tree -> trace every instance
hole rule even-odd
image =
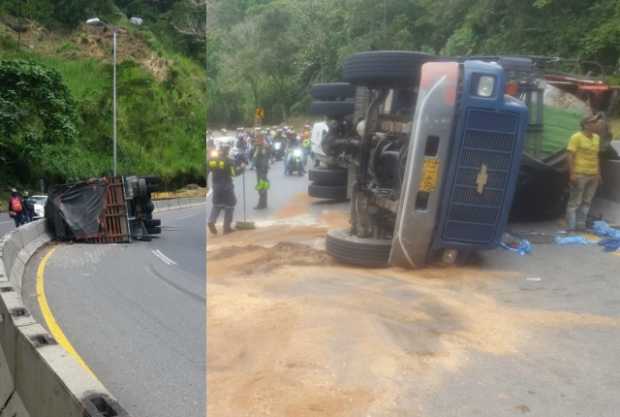
[[[0,85],[10,87],[0,89],[0,155],[4,156],[6,165],[3,169],[8,172],[18,172],[23,182],[31,180],[34,175],[58,175],[59,164],[63,164],[71,153],[70,148],[74,142],[76,135],[74,103],[68,89],[57,72],[35,63],[21,60],[0,60]],[[61,151],[50,155],[52,149]]]

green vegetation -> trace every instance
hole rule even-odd
[[[620,55],[620,3],[616,0],[519,0],[341,0],[214,0],[210,13],[208,41],[209,123],[214,126],[252,122],[254,106],[265,107],[268,123],[278,122],[292,114],[304,112],[308,106],[308,91],[311,84],[339,80],[343,59],[352,53],[365,50],[392,49],[415,50],[445,55],[490,54],[524,54],[557,56],[597,61],[612,70],[618,66]]]
[[[204,183],[204,137],[206,110],[206,92],[204,26],[204,5],[197,9],[191,0],[148,1],[74,0],[59,1],[43,0],[4,0],[0,6],[0,186],[3,190],[12,185],[20,187],[36,187],[40,177],[50,183],[110,174],[112,166],[112,54],[111,32],[108,28],[83,25],[84,20],[95,15],[119,27],[118,46],[118,174],[153,174],[162,176],[166,187],[171,189],[189,183]],[[60,129],[46,125],[48,115],[65,119]],[[138,27],[130,24],[127,18],[134,15],[144,17],[144,25]],[[202,16],[202,34],[192,22]],[[37,84],[34,75],[50,81]],[[2,77],[11,73],[14,78]]]

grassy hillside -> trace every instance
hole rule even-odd
[[[167,186],[171,188],[191,182],[204,181],[204,135],[206,112],[206,77],[204,69],[197,61],[171,48],[152,33],[148,26],[134,27],[121,19],[122,32],[118,37],[118,168],[120,174],[157,174],[163,177]],[[112,35],[110,30],[82,25],[72,30],[49,30],[30,20],[20,35],[0,20],[0,60],[18,59],[32,61],[57,71],[68,88],[75,103],[77,133],[71,159],[63,162],[58,179],[67,180],[102,175],[110,172],[112,165]],[[17,182],[19,186],[35,185],[37,179],[14,172],[11,178],[5,178],[0,187],[5,188]]]

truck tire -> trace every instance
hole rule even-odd
[[[314,183],[318,185],[335,186],[342,186],[346,185],[347,181],[347,170],[343,168],[333,168],[317,167],[309,169],[309,180]]]
[[[147,228],[152,227],[156,227],[161,226],[161,219],[148,219],[144,220],[144,223]]]
[[[355,96],[355,87],[349,83],[339,82],[329,83],[314,84],[311,89],[311,95],[313,99],[321,101],[334,101],[350,99]]]
[[[351,235],[350,230],[329,230],[326,239],[326,252],[341,262],[359,266],[370,267],[386,267],[388,263],[391,246],[391,240],[384,239],[361,238]]]
[[[157,234],[161,234],[161,227],[159,226],[150,226],[152,227],[147,227],[147,230],[148,234],[152,235]]]
[[[343,78],[345,81],[355,85],[371,87],[412,86],[416,84],[420,73],[421,65],[434,59],[432,55],[419,52],[405,51],[369,51],[355,54],[346,59],[343,66]]]
[[[339,118],[344,117],[353,113],[354,111],[354,103],[351,101],[338,101],[334,102],[326,101],[312,101],[310,108],[310,114],[325,116],[333,118]]]
[[[312,183],[308,187],[308,193],[311,197],[329,200],[344,201],[347,199],[347,192],[346,185],[338,186],[334,186],[320,185]]]

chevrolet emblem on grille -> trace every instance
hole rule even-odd
[[[488,179],[487,167],[486,164],[482,164],[479,172],[476,178],[477,192],[481,195],[484,191],[485,186],[487,185]]]

